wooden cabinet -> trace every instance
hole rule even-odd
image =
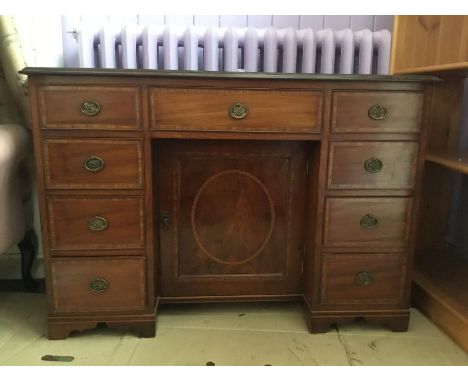
[[[427,16],[395,16],[391,69],[394,74],[423,73],[437,75],[442,81],[438,82],[434,88],[431,107],[429,112],[432,126],[428,138],[423,175],[421,198],[421,209],[416,236],[416,250],[413,274],[413,288],[412,299],[414,304],[466,351],[468,351],[468,258],[466,245],[454,242],[447,233],[461,225],[457,221],[458,211],[463,211],[462,197],[454,204],[454,195],[466,192],[466,187],[459,187],[468,173],[468,159],[465,136],[467,127],[466,108],[466,80],[468,69],[468,16],[455,15],[451,16],[433,15]],[[460,236],[464,234],[460,228]]]
[[[394,27],[394,35],[392,39],[391,73],[427,73],[445,71],[459,71],[468,69],[468,16],[456,15],[412,15],[410,16],[395,16]]]
[[[72,128],[85,129],[123,129],[128,130],[141,129],[140,118],[140,104],[139,89],[135,87],[109,86],[44,86],[39,89],[38,99],[41,109],[41,127],[45,129],[57,128],[62,129]]]
[[[152,128],[160,130],[198,130],[221,131],[280,131],[292,133],[301,133],[320,132],[321,122],[322,93],[311,91],[282,91],[272,90],[267,98],[262,90],[189,89],[157,88],[151,92]]]
[[[391,305],[398,306],[403,303],[405,286],[407,253],[380,254],[328,254],[324,256],[322,268],[321,305],[344,305],[348,307],[352,305]]]
[[[361,142],[334,142],[330,143],[329,158],[328,188],[333,189],[412,189],[414,185],[416,170],[418,150],[418,143],[413,141],[397,142],[377,142],[373,141]]]
[[[387,324],[392,330],[407,330],[409,315],[409,292],[415,227],[426,129],[426,113],[433,77],[275,75],[184,73],[136,71],[32,68],[25,70],[29,79],[49,303],[49,338],[65,338],[71,331],[92,328],[98,323],[133,329],[141,336],[155,335],[155,313],[159,303],[207,301],[303,300],[310,332],[325,332],[333,323],[350,321],[358,317]]]
[[[51,281],[52,289],[50,293],[53,301],[53,311],[59,313],[93,312],[128,311],[143,311],[145,307],[146,294],[145,275],[145,261],[142,257],[127,259],[104,258],[92,259],[83,257],[67,259],[52,259],[51,264]]]
[[[331,197],[326,199],[324,227],[324,246],[356,246],[363,245],[403,247],[407,247],[412,219],[412,198],[402,197]]]
[[[217,141],[173,141],[162,140],[157,142],[155,149],[159,187],[158,192],[159,218],[161,226],[160,235],[161,296],[173,300],[196,298],[202,296],[212,296],[212,299],[238,297],[256,299],[266,296],[273,298],[301,295],[302,260],[305,244],[305,220],[307,161],[307,144],[303,142],[282,142],[278,141],[258,142],[221,140]]]
[[[402,133],[419,132],[421,124],[423,101],[423,95],[419,92],[387,92],[369,91],[365,92],[345,91],[338,91],[333,94],[332,131],[336,133],[383,133],[388,132],[395,133],[400,132]]]
[[[62,139],[52,138],[45,139],[43,145],[45,182],[48,189],[130,189],[143,189],[143,166],[142,139],[128,140],[104,139]]]

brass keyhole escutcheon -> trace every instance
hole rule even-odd
[[[108,289],[110,286],[109,282],[106,279],[99,277],[89,282],[89,287],[92,292],[97,293],[101,293]]]
[[[382,120],[386,118],[387,114],[387,110],[384,106],[377,104],[375,104],[370,107],[368,111],[368,116],[373,120]]]
[[[360,224],[362,228],[367,229],[372,229],[376,227],[378,223],[378,219],[373,215],[371,214],[367,214],[363,216],[362,216],[360,220]]]
[[[101,216],[95,216],[91,218],[90,218],[88,222],[88,229],[92,231],[103,231],[108,228],[108,223],[107,219]]]
[[[373,157],[371,157],[364,162],[364,167],[366,171],[372,173],[376,173],[381,171],[383,167],[383,163],[380,159]]]
[[[355,274],[355,281],[357,285],[362,286],[367,286],[371,284],[373,280],[373,278],[371,274],[369,272],[365,271],[362,271]]]
[[[160,220],[161,228],[166,231],[169,229],[170,223],[170,216],[169,212],[163,212],[161,215]]]
[[[238,102],[234,104],[229,108],[229,114],[232,118],[237,119],[245,119],[248,114],[248,108],[243,104]]]
[[[86,100],[81,103],[80,108],[81,112],[85,115],[90,116],[94,116],[98,115],[101,111],[101,106],[98,102],[90,100]]]
[[[84,166],[87,171],[94,172],[96,172],[101,171],[104,167],[104,160],[100,157],[93,155],[85,159]]]

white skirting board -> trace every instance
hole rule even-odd
[[[0,255],[0,280],[7,279],[21,279],[21,255],[18,253],[11,254],[4,254]],[[44,270],[43,257],[39,258],[36,258],[34,264],[32,268],[32,272],[33,278],[38,279],[44,278]]]

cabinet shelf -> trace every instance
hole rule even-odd
[[[464,350],[468,352],[468,260],[447,252],[435,252],[430,254],[419,254],[415,263],[413,273],[413,302],[434,322],[452,337]]]
[[[431,73],[435,75],[440,72],[449,72],[459,74],[463,76],[468,74],[468,61],[458,62],[452,63],[431,65],[418,67],[413,67],[401,69],[396,69],[393,74],[427,74]]]
[[[468,174],[468,152],[461,153],[453,152],[433,152],[426,154],[426,161],[430,162],[435,163],[442,166],[457,172],[465,174]]]

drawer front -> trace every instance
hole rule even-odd
[[[412,198],[394,197],[331,197],[326,199],[324,241],[325,246],[367,246],[407,247],[411,225]]]
[[[332,128],[332,132],[339,133],[418,133],[421,128],[423,105],[423,93],[411,92],[397,92],[393,91],[383,92],[361,92],[343,91],[341,92],[334,92],[333,97]]]
[[[43,145],[45,181],[47,189],[143,189],[142,140],[82,139],[45,139]]]
[[[119,129],[130,130],[141,129],[140,122],[140,100],[139,89],[135,87],[103,86],[44,86],[39,89],[39,102],[41,113],[40,119],[43,128],[50,128],[107,129]]]
[[[330,147],[327,185],[329,189],[410,189],[414,188],[418,149],[418,142],[331,142]]]
[[[49,218],[50,238],[50,250],[114,249],[131,249],[143,248],[145,240],[144,227],[143,197],[111,197],[107,198],[89,197],[49,197],[47,201]]]
[[[323,257],[321,284],[321,304],[397,304],[402,303],[404,293],[406,273],[406,266],[405,255],[399,254],[368,254],[364,255],[348,254],[328,254]]]
[[[320,132],[321,126],[322,93],[311,91],[266,91],[242,90],[177,89],[157,88],[152,90],[151,96],[152,110],[152,128],[160,130],[174,129],[179,130],[234,131],[252,132],[257,131],[309,133],[315,133]]]
[[[146,292],[145,259],[140,257],[129,259],[52,259],[51,264],[51,276],[53,303],[53,312],[100,312],[123,311],[140,311],[145,308]]]

